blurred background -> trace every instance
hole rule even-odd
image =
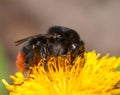
[[[16,57],[18,52],[21,47],[22,46],[15,46],[14,41],[33,35],[46,33],[48,28],[55,25],[63,26],[71,28],[75,30],[80,34],[82,40],[83,39],[84,40],[86,48],[87,51],[96,50],[96,52],[100,52],[102,56],[103,55],[107,53],[111,56],[115,55],[116,56],[120,56],[120,42],[119,44],[120,38],[120,0],[0,0],[0,45],[3,49],[2,50],[3,53],[0,52],[2,56],[1,58],[6,60],[8,61],[0,61],[0,67],[3,68],[6,64],[6,69],[4,69],[4,72],[10,72],[7,74],[14,74],[17,70],[15,66]],[[3,95],[5,94],[0,94]]]

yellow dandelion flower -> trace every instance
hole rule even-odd
[[[22,73],[18,72],[14,75],[16,76],[9,76],[12,78],[13,82],[13,84],[11,85],[7,83],[4,79],[2,80],[6,87],[10,92],[10,95],[120,95],[120,69],[119,71],[120,65],[120,58],[112,57],[110,57],[107,55],[100,58],[100,54],[96,54],[95,51],[90,52],[86,53],[85,54],[85,60],[78,56],[74,62],[74,65],[70,65],[70,59],[68,58],[56,57],[51,57],[48,61],[48,71],[45,71],[43,66],[39,65],[43,62],[41,60],[38,65],[31,68],[32,73],[30,73],[28,77],[24,77],[24,76]]]

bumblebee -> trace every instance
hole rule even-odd
[[[84,56],[85,47],[84,49],[84,43],[80,38],[80,37],[76,31],[72,29],[66,27],[60,26],[54,26],[49,28],[47,33],[45,34],[41,34],[32,36],[19,40],[15,42],[17,46],[23,43],[25,43],[24,44],[18,54],[18,55],[17,59],[16,64],[19,70],[23,72],[26,70],[30,69],[28,68],[39,62],[39,61],[41,57],[44,61],[44,67],[46,71],[47,69],[47,57],[54,56],[61,56],[65,57],[69,52],[71,55],[72,62],[77,56],[85,57]]]

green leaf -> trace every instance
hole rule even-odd
[[[7,59],[5,54],[4,49],[1,44],[0,42],[0,95],[7,95],[8,93],[8,92],[5,87],[5,86],[2,82],[1,80],[4,78],[5,79],[7,79],[8,75],[8,70],[7,66],[8,68],[7,63]]]

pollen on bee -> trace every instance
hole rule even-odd
[[[17,58],[16,65],[18,69],[22,72],[24,72],[25,68],[24,63],[23,65],[24,61],[24,54],[21,52],[19,52]]]

